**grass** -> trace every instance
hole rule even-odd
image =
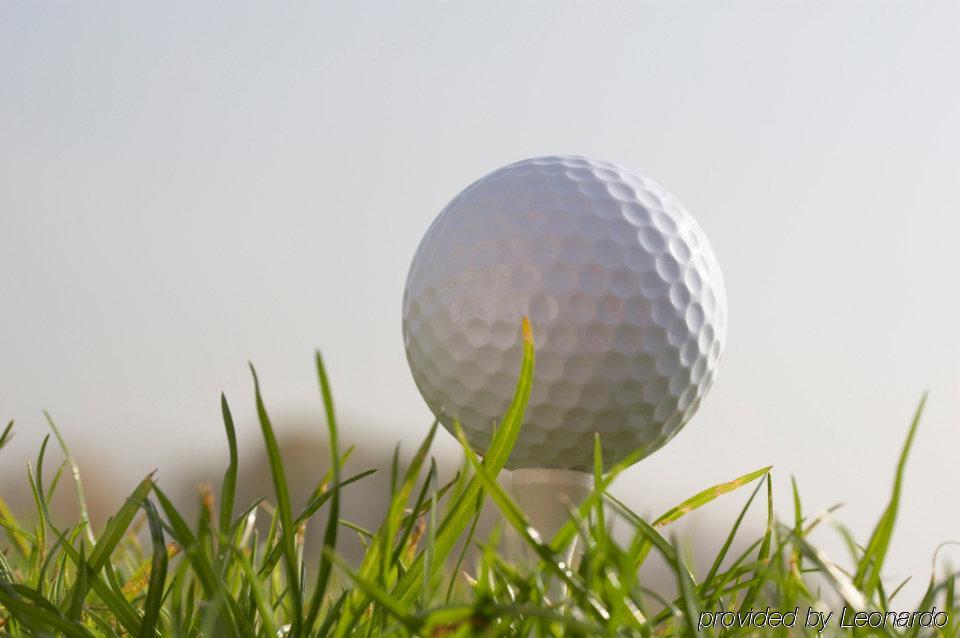
[[[897,597],[904,583],[885,582],[882,575],[898,513],[903,475],[925,403],[921,400],[900,455],[889,500],[871,536],[862,544],[828,512],[816,515],[805,513],[794,482],[793,521],[778,521],[773,513],[771,468],[765,467],[700,492],[649,522],[606,491],[612,481],[638,456],[604,469],[597,438],[596,488],[553,539],[539,539],[521,510],[497,481],[519,432],[530,391],[534,361],[533,338],[525,322],[523,364],[515,396],[482,460],[460,434],[466,460],[455,480],[441,485],[430,452],[436,423],[406,468],[395,459],[391,472],[392,497],[378,530],[365,530],[339,518],[341,497],[373,471],[349,466],[349,452],[338,450],[338,429],[328,377],[318,353],[316,363],[320,397],[325,408],[331,454],[326,471],[306,503],[291,503],[282,459],[255,371],[253,375],[257,414],[270,463],[274,498],[236,508],[237,446],[230,406],[221,398],[230,461],[218,494],[206,494],[197,521],[191,525],[149,475],[139,483],[119,510],[97,534],[90,525],[79,470],[52,418],[48,423],[67,460],[51,473],[44,463],[51,436],[47,436],[27,474],[36,510],[18,518],[0,497],[0,636],[336,636],[610,636],[817,635],[816,629],[802,627],[806,610],[838,610],[824,633],[886,636],[959,635],[957,574],[930,579],[917,611],[942,610],[948,619],[943,627],[899,626],[882,612],[903,610]],[[706,573],[694,573],[668,531],[671,522],[732,492],[744,493],[744,503]],[[80,505],[77,522],[64,526],[51,517],[48,503],[66,473],[72,478]],[[735,613],[768,609],[788,612],[799,607],[801,617],[793,628],[737,628]],[[677,594],[649,590],[638,573],[651,554],[659,554],[675,576]],[[838,529],[850,552],[840,563],[830,560],[810,540],[812,530],[829,525]],[[540,561],[512,562],[499,551],[505,525],[511,527]],[[884,628],[840,629],[838,616],[844,605],[848,612],[880,612],[868,618],[888,620]],[[766,509],[766,529],[740,552],[743,519],[755,507]],[[338,538],[345,530],[360,534],[367,549],[357,565],[338,554]],[[480,508],[492,500],[504,521],[483,539],[476,536]],[[327,514],[321,547],[306,547],[304,527],[320,514]],[[562,563],[563,548],[575,539],[582,549],[574,567]],[[0,449],[11,438],[13,422],[0,433]],[[712,618],[735,620],[728,629]]]

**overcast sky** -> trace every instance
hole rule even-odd
[[[886,501],[898,450],[921,392],[932,393],[908,473],[889,574],[927,576],[935,544],[960,537],[960,513],[954,505],[960,435],[960,80],[960,5],[950,2],[496,2],[175,4],[6,3],[0,11],[0,417],[19,420],[17,444],[0,455],[0,466],[21,464],[43,437],[40,409],[50,409],[76,446],[108,452],[115,470],[130,475],[187,462],[221,466],[225,459],[217,398],[221,388],[232,398],[248,446],[257,445],[247,359],[256,363],[273,413],[321,418],[310,354],[322,348],[351,439],[384,444],[421,438],[431,420],[407,370],[400,333],[400,301],[407,268],[422,233],[446,202],[477,177],[518,158],[555,153],[584,154],[636,167],[679,197],[711,237],[725,275],[729,300],[729,333],[723,369],[701,412],[672,443],[622,476],[620,488],[640,510],[655,513],[703,487],[771,463],[785,516],[790,475],[796,475],[810,510],[846,501],[843,517],[864,541]],[[701,517],[701,526],[726,525],[741,501],[736,497]],[[452,438],[444,434],[439,450],[453,450]]]

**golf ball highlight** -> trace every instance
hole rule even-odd
[[[430,409],[449,431],[458,418],[472,446],[484,451],[514,394],[522,356],[521,317],[530,318],[536,343],[535,377],[520,436],[506,467],[592,470],[594,433],[599,433],[606,468],[640,447],[646,456],[666,444],[693,416],[716,378],[726,335],[727,311],[723,278],[714,252],[703,230],[678,201],[653,181],[622,166],[578,156],[552,156],[523,160],[499,169],[468,186],[443,209],[424,235],[410,268],[403,297],[403,339],[414,380]]]

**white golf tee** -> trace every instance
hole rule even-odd
[[[549,543],[562,526],[570,520],[570,512],[578,507],[594,489],[593,474],[579,471],[559,469],[522,468],[514,470],[510,473],[510,489],[515,500],[543,541]],[[575,538],[563,552],[562,559],[570,567],[576,544]],[[529,553],[529,547],[524,545],[523,551],[528,559],[534,557]]]

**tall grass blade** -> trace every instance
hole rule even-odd
[[[238,467],[238,450],[235,427],[231,412],[225,394],[221,393],[221,411],[228,443],[229,453],[229,463],[222,482],[220,504],[219,527],[220,532],[227,533],[231,525],[236,490]]]
[[[137,512],[143,505],[147,496],[153,488],[153,473],[145,477],[115,515],[108,522],[89,558],[90,567],[93,573],[99,572],[107,562],[126,533]]]
[[[532,526],[520,508],[485,468],[471,448],[459,423],[455,423],[459,440],[472,464],[477,477],[483,484],[484,490],[498,506],[505,519],[518,533],[523,541],[532,548],[545,566],[559,578],[572,594],[587,602],[589,611],[599,619],[604,620],[608,619],[608,613],[586,588],[575,577],[570,565],[565,564],[555,553],[549,543],[542,540],[537,532]]]
[[[254,383],[257,414],[261,427],[267,453],[277,500],[277,508],[280,527],[279,538],[286,568],[288,596],[292,606],[290,637],[299,638],[303,617],[303,603],[299,578],[300,570],[297,557],[295,536],[297,531],[294,526],[288,488],[278,443],[271,423],[266,411],[262,397],[258,378],[255,369],[250,365]]]
[[[432,588],[433,580],[431,576],[434,572],[431,568],[433,549],[436,537],[437,501],[437,476],[438,472],[435,459],[431,458],[431,466],[426,480],[430,491],[430,499],[426,541],[424,547],[425,564],[423,585],[424,589],[422,598],[424,607],[429,606],[432,598]]]
[[[85,524],[85,528],[89,541],[93,544],[97,543],[90,522],[87,504],[79,467],[54,421],[48,412],[44,409],[43,414],[57,441],[66,458],[72,472],[81,520]]]
[[[696,586],[690,573],[679,554],[674,551],[672,565],[677,577],[680,594],[681,610],[685,620],[686,635],[692,637],[702,636],[703,633],[699,626],[700,608]],[[677,546],[675,537],[672,545]]]
[[[913,442],[927,399],[928,394],[924,393],[913,417],[906,439],[902,448],[896,471],[890,500],[875,528],[858,567],[853,583],[869,598],[875,593],[880,582],[881,572],[891,541],[898,512],[904,472]]]
[[[601,546],[599,551],[603,553],[606,549],[605,545],[607,538],[607,533],[604,508],[605,506],[602,497],[597,499],[596,506],[594,512],[595,530],[594,537]],[[593,469],[594,473],[594,492],[603,487],[603,461],[601,440],[599,433],[594,433],[594,465]]]
[[[65,615],[67,619],[74,622],[79,621],[83,610],[83,606],[86,595],[89,590],[89,586],[87,582],[89,573],[89,568],[85,559],[85,547],[81,544],[79,552],[79,559],[76,570],[76,584],[70,598],[70,603]]]
[[[153,554],[148,588],[146,598],[143,607],[143,616],[140,634],[140,638],[152,638],[160,634],[158,626],[164,594],[164,589],[168,565],[168,555],[160,518],[153,504],[148,500],[144,500],[143,507],[146,512],[151,540]]]
[[[739,607],[741,611],[751,609],[753,602],[757,597],[764,582],[764,577],[768,571],[770,550],[775,527],[773,506],[772,485],[772,477],[769,473],[766,477],[767,489],[767,526],[758,551],[757,560],[758,567],[754,572],[756,582],[752,585],[745,595]]]
[[[340,512],[340,480],[341,474],[338,429],[331,388],[320,352],[315,353],[315,363],[327,420],[328,434],[328,445],[330,452],[331,469],[334,487],[330,502],[330,509],[323,539],[323,547],[315,587],[310,602],[307,618],[305,623],[306,631],[310,634],[318,617],[329,582],[332,571],[332,563],[329,557],[335,549],[336,545]]]
[[[401,528],[399,540],[396,544],[390,560],[390,564],[400,564],[411,549],[412,546],[415,547],[416,539],[412,543],[413,534],[414,530],[417,526],[424,509],[431,486],[432,473],[428,473],[428,476],[424,480],[413,507],[410,514],[401,522]],[[433,463],[430,469],[433,470]]]
[[[517,386],[512,402],[495,433],[491,444],[484,457],[483,464],[488,473],[494,477],[501,471],[519,435],[531,389],[534,369],[534,342],[532,330],[528,319],[524,317],[522,321],[523,355]],[[478,499],[482,489],[482,481],[475,475],[450,508],[438,527],[435,545],[433,549],[433,570],[437,570],[444,563],[481,503]],[[391,594],[405,604],[409,604],[418,593],[418,585],[424,577],[424,557],[422,552],[401,578]]]
[[[2,433],[0,433],[0,450],[9,442],[12,437],[14,422],[13,420],[10,420],[5,427]]]

